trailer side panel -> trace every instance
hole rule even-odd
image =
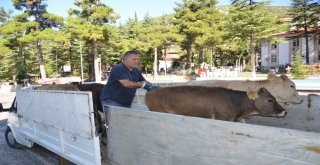
[[[113,164],[150,165],[171,165],[182,164],[186,165],[237,164],[318,164],[320,161],[320,134],[318,133],[271,127],[206,119],[138,110],[123,108],[112,107],[107,115],[109,123],[108,136],[108,157]]]
[[[41,145],[67,159],[77,164],[101,164],[99,137],[96,135],[95,130],[93,112],[93,108],[91,92],[65,91],[44,91],[22,90],[17,92],[18,124],[17,131],[26,138]]]

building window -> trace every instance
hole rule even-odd
[[[299,45],[299,38],[294,38],[293,41],[293,47],[298,47]]]
[[[271,62],[277,62],[277,56],[275,55],[271,55]]]
[[[276,49],[277,47],[277,43],[272,43],[271,45],[271,49]]]

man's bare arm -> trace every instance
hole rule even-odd
[[[143,85],[145,81],[135,82],[125,79],[126,80],[119,80],[119,81],[124,87],[131,88],[139,88],[143,87]]]

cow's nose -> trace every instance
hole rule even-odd
[[[283,110],[285,111],[283,111],[279,114],[276,116],[281,117],[285,117],[287,115],[287,111]]]

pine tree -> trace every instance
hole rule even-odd
[[[3,34],[1,34],[1,29],[0,32],[0,58],[2,59],[4,55],[7,55],[11,53],[11,52],[10,48],[6,47],[6,46],[8,43],[9,42],[8,39],[3,36]],[[4,25],[3,24],[8,22],[9,18],[10,19],[13,12],[12,10],[8,11],[7,11],[2,7],[0,7],[0,28],[2,29]]]
[[[233,5],[228,16],[228,20],[226,23],[227,38],[231,39],[239,45],[239,49],[245,50],[249,56],[250,54],[252,77],[256,77],[255,68],[256,64],[255,49],[257,44],[263,39],[265,39],[273,33],[279,30],[283,29],[281,24],[276,16],[266,9],[266,4],[268,3],[262,2],[257,2],[249,1],[248,5],[244,5],[238,2]]]
[[[307,75],[307,72],[303,64],[303,60],[304,61],[301,55],[295,55],[295,58],[292,65],[292,74],[294,79],[306,79]]]
[[[314,0],[291,0],[292,2],[292,7],[290,10],[290,15],[293,17],[291,22],[295,25],[297,29],[302,28],[303,28],[304,32],[304,36],[306,41],[306,57],[305,55],[306,60],[306,64],[309,64],[309,43],[308,36],[309,32],[308,28],[313,27],[311,26],[316,26],[319,21],[319,3],[313,3]]]
[[[200,37],[204,35],[205,31],[204,32],[204,28],[209,23],[205,20],[211,15],[209,14],[214,14],[214,10],[217,3],[217,1],[215,0],[196,1],[194,0],[183,0],[183,3],[180,4],[176,4],[179,6],[174,10],[176,11],[175,16],[176,19],[175,24],[176,25],[178,29],[178,33],[183,36],[184,36],[184,38],[181,44],[182,48],[186,50],[187,54],[186,69],[190,69],[191,60],[192,46],[196,41],[197,37]],[[203,14],[203,10],[208,12],[207,14]]]
[[[40,66],[40,74],[42,79],[46,79],[46,75],[45,64],[42,47],[42,41],[47,40],[53,38],[53,36],[51,28],[55,27],[60,28],[63,22],[63,18],[62,17],[51,14],[46,11],[47,4],[43,2],[46,0],[13,0],[13,4],[16,10],[24,10],[24,14],[21,14],[19,21],[23,23],[31,22],[34,26],[27,26],[26,33],[21,39],[22,42],[34,42],[37,52],[38,61]]]
[[[99,65],[100,59],[99,51],[98,50],[100,42],[104,41],[108,41],[108,33],[111,33],[112,28],[106,23],[113,23],[119,16],[114,13],[113,9],[100,2],[100,0],[91,1],[85,0],[75,0],[74,4],[80,8],[80,10],[74,9],[69,10],[69,14],[79,17],[88,21],[84,24],[88,31],[88,35],[83,37],[91,44],[92,48],[92,57],[93,65],[90,77],[92,81],[101,81],[101,73]]]
[[[157,75],[158,53],[160,53],[162,49],[165,57],[166,53],[166,50],[168,46],[169,46],[178,40],[179,36],[175,33],[174,32],[175,29],[171,28],[172,26],[172,21],[166,19],[165,16],[161,16],[159,21],[153,20],[148,17],[145,17],[140,28],[139,27],[140,30],[138,40],[141,41],[141,47],[143,47],[145,52],[153,52],[154,58],[153,65],[153,69],[154,77],[158,76]],[[148,62],[145,61],[144,63],[146,66]],[[151,49],[154,51],[149,51]],[[166,60],[166,57],[163,58]]]
[[[232,5],[233,4],[238,3],[244,6],[251,5],[255,4],[256,2],[252,0],[231,0]]]
[[[2,7],[0,7],[0,24],[3,23],[8,22],[6,21],[10,20],[11,16],[13,12],[13,10],[9,10],[7,11]]]

